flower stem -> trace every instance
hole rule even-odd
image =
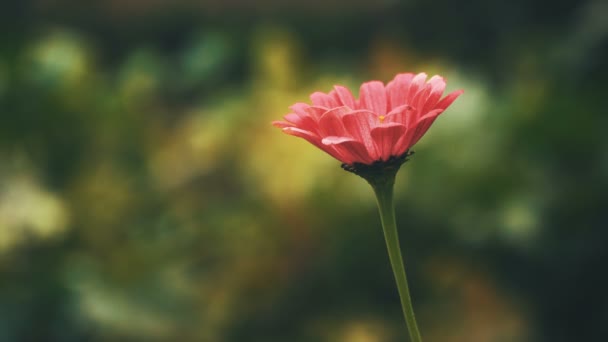
[[[393,200],[393,192],[395,177],[394,173],[370,183],[373,188],[375,193],[389,256],[392,268],[397,285],[400,297],[402,309],[404,314],[411,342],[421,342],[422,340],[416,321],[414,313],[407,280],[398,237]]]

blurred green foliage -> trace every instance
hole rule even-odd
[[[366,183],[340,169],[339,163],[300,140],[285,136],[268,124],[315,90],[328,91],[336,82],[354,88],[368,79],[388,80],[399,71],[424,71],[447,76],[449,89],[463,88],[466,92],[434,125],[400,173],[397,186],[397,215],[415,304],[425,340],[446,342],[531,341],[599,341],[608,335],[608,278],[604,269],[608,254],[608,138],[605,105],[608,51],[608,8],[603,1],[420,2],[266,1],[255,5],[245,1],[162,2],[126,1],[89,2],[32,0],[0,5],[0,341],[316,341],[381,342],[407,339],[372,194]]]

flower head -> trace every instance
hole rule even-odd
[[[346,87],[336,85],[330,93],[315,92],[310,97],[312,104],[297,103],[290,107],[293,112],[284,116],[285,121],[276,121],[272,124],[288,134],[303,138],[343,163],[347,165],[361,164],[368,165],[406,156],[408,151],[426,132],[434,121],[463,91],[457,90],[442,98],[446,83],[441,76],[433,76],[428,81],[425,73],[414,74],[405,73],[396,75],[394,79],[386,85],[379,81],[372,81],[361,84],[358,100]]]

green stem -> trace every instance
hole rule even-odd
[[[392,268],[396,281],[401,301],[402,308],[408,329],[411,342],[421,342],[422,340],[415,318],[400,247],[399,242],[393,201],[394,175],[391,177],[382,177],[371,184],[375,192],[387,247]]]

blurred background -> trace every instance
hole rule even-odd
[[[316,90],[329,91],[335,83],[357,89],[361,82],[373,79],[388,81],[398,72],[419,71],[446,76],[449,90],[466,90],[414,149],[417,153],[401,170],[397,184],[397,217],[418,320],[426,342],[603,341],[608,335],[608,214],[608,117],[606,111],[608,68],[608,7],[606,1],[453,1],[229,0],[129,1],[23,0],[0,4],[0,341],[137,341],[390,342],[407,340],[372,191],[364,181],[340,169],[339,163],[301,140],[286,136],[269,124]]]

